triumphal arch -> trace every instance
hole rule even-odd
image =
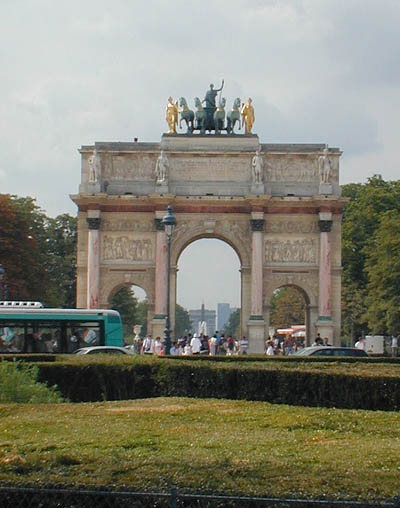
[[[169,132],[162,135],[160,142],[97,142],[93,145],[81,147],[81,182],[78,194],[70,196],[78,207],[77,306],[83,308],[107,308],[111,297],[123,286],[138,285],[146,291],[148,299],[148,322],[153,334],[162,336],[165,323],[168,269],[171,277],[170,300],[172,336],[175,316],[177,268],[179,256],[189,243],[202,238],[219,238],[231,245],[239,257],[241,266],[241,333],[249,338],[250,352],[262,354],[269,327],[269,306],[273,292],[280,287],[295,286],[303,293],[306,304],[307,343],[312,342],[317,333],[328,337],[333,344],[340,344],[341,282],[341,217],[345,199],[340,197],[339,176],[340,150],[323,144],[265,144],[252,132],[255,116],[251,99],[244,103],[234,99],[232,109],[225,114],[225,99],[220,96],[216,106],[217,89],[210,88],[203,100],[195,99],[196,111],[190,110],[184,97],[176,102],[170,97],[165,112]],[[167,243],[162,221],[170,204],[178,223],[171,241],[171,264],[167,267]],[[184,133],[177,130],[182,120]]]

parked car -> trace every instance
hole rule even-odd
[[[368,357],[366,351],[355,348],[340,347],[328,346],[316,346],[305,348],[295,353],[296,356],[306,356],[341,357]]]
[[[75,354],[79,355],[96,354],[122,354],[129,355],[134,354],[123,347],[111,346],[92,346],[88,347],[81,348],[75,351]]]

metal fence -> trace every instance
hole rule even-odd
[[[0,487],[0,508],[122,508],[167,507],[171,508],[190,507],[228,507],[256,507],[299,508],[400,508],[400,497],[384,502],[333,501],[325,500],[293,499],[257,497],[179,493],[175,487],[168,493],[82,490],[63,489]]]

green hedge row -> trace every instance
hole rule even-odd
[[[56,385],[63,396],[74,402],[83,402],[107,400],[121,400],[165,396],[238,399],[264,401],[281,404],[377,410],[400,410],[400,376],[382,377],[362,375],[356,371],[345,374],[337,374],[330,372],[310,372],[300,369],[285,369],[277,365],[267,369],[246,363],[191,362],[176,360],[161,361],[155,358],[147,361],[126,359],[122,361],[57,362],[39,364],[39,380],[50,385]]]

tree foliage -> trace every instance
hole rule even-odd
[[[178,304],[176,304],[175,323],[175,338],[180,338],[187,334],[192,328],[192,323],[188,311]]]
[[[76,219],[66,214],[54,218],[48,218],[45,214],[36,204],[35,200],[29,197],[19,197],[6,194],[0,194],[0,262],[6,270],[6,279],[8,298],[14,300],[38,300],[48,307],[66,306],[75,307],[76,261]]]
[[[231,337],[239,338],[240,332],[240,316],[241,312],[240,309],[236,309],[230,316],[228,321],[225,325],[225,327],[224,332],[226,337],[233,336]]]
[[[400,291],[400,286],[393,284],[393,277],[390,272],[395,269],[398,256],[394,249],[398,230],[395,223],[400,203],[400,181],[384,181],[379,175],[375,175],[364,184],[355,184],[345,185],[342,190],[342,195],[351,198],[343,216],[342,239],[343,283],[342,305],[343,334],[355,337],[371,332],[379,334],[390,333],[389,330],[397,329],[396,320],[396,296]],[[391,248],[387,242],[393,243]]]
[[[295,324],[304,324],[305,320],[305,301],[303,295],[294,287],[289,286],[287,287],[283,287],[275,291],[271,299],[270,308],[270,321],[272,327],[279,328],[287,328]]]

